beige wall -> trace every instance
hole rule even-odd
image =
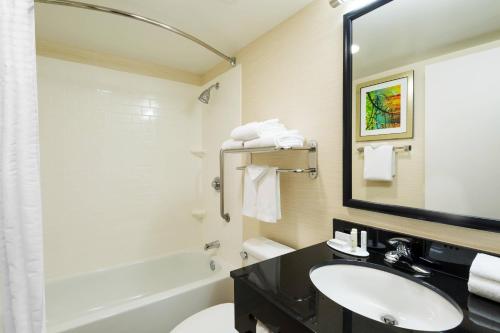
[[[290,127],[299,129],[310,138],[318,140],[320,176],[317,180],[309,180],[307,176],[287,175],[282,178],[282,196],[283,218],[278,224],[267,224],[244,218],[244,238],[260,234],[295,247],[302,247],[328,239],[332,236],[331,223],[332,218],[341,218],[378,227],[485,250],[500,253],[500,234],[456,227],[347,208],[342,207],[342,15],[349,5],[333,9],[328,5],[328,1],[318,0],[240,51],[237,57],[242,67],[242,109],[244,122],[278,117]],[[226,66],[222,64],[205,75],[205,81],[224,70]],[[294,163],[290,155],[287,163]]]
[[[161,255],[182,249],[192,248],[201,249],[202,238],[200,221],[191,216],[192,209],[200,207],[199,178],[202,166],[201,160],[190,153],[191,148],[201,146],[201,109],[194,107],[200,104],[197,99],[201,87],[49,58],[38,57],[38,73],[41,161],[46,274],[48,278],[69,275]]]

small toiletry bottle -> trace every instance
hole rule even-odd
[[[363,251],[367,251],[367,231],[361,231],[361,250]]]
[[[358,241],[358,233],[356,228],[353,228],[351,231],[351,249],[354,253],[357,249]]]

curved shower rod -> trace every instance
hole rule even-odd
[[[90,10],[107,13],[129,18],[150,24],[164,29],[174,33],[192,41],[203,47],[222,58],[233,66],[236,66],[236,58],[228,56],[220,51],[194,36],[187,33],[179,29],[156,20],[152,19],[126,11],[98,5],[83,2],[68,0],[34,0],[35,2],[55,5],[59,5],[73,7]]]

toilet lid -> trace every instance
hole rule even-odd
[[[212,333],[237,333],[234,327],[234,303],[226,303],[214,306],[201,311],[193,315],[182,322],[171,331],[171,333],[191,333],[195,332]]]

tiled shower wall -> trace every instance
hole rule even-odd
[[[41,153],[42,186],[44,217],[46,276],[50,278],[70,275],[160,255],[177,250],[191,248],[199,249],[202,239],[200,222],[191,216],[191,210],[200,206],[201,196],[199,191],[202,161],[190,153],[191,149],[201,147],[201,110],[196,99],[202,88],[180,83],[43,57],[38,57],[38,77]]]

